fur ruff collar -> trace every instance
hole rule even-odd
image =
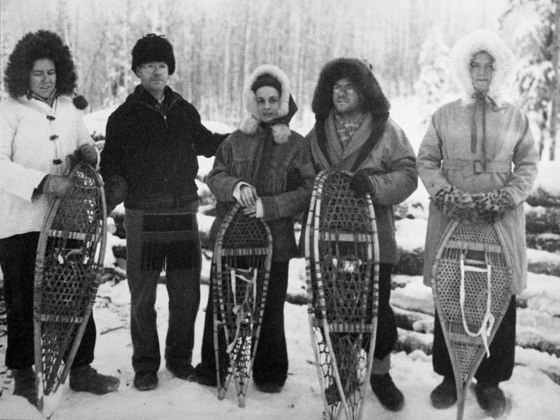
[[[494,59],[495,69],[490,89],[487,95],[498,107],[502,107],[505,103],[502,90],[508,78],[512,72],[514,59],[513,54],[504,42],[500,39],[496,33],[486,30],[478,30],[469,34],[457,42],[451,52],[451,56],[456,80],[464,93],[462,100],[466,103],[471,103],[475,101],[473,94],[475,93],[472,83],[470,73],[470,63],[474,55],[481,51],[485,51],[491,55]]]
[[[242,119],[239,126],[240,130],[246,134],[255,134],[259,128],[260,122],[255,116],[257,112],[256,96],[251,87],[255,81],[260,75],[267,74],[271,75],[279,81],[282,88],[282,92],[280,96],[280,106],[278,118],[286,117],[290,112],[290,91],[289,80],[287,76],[281,69],[276,66],[267,64],[259,67],[249,76],[245,83],[243,90],[243,97],[247,113]],[[287,123],[283,121],[271,124],[271,129],[273,137],[275,143],[280,144],[286,143],[290,137],[291,131]]]

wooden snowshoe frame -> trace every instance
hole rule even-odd
[[[272,257],[272,238],[270,230],[264,221],[244,215],[240,205],[236,204],[226,216],[220,227],[215,244],[211,276],[213,295],[213,325],[218,394],[218,399],[223,399],[233,378],[239,406],[244,407],[248,387],[252,372],[252,367],[257,348],[266,300]]]
[[[432,273],[432,289],[436,308],[454,372],[458,397],[457,420],[463,419],[466,394],[470,383],[485,356],[500,324],[511,300],[513,271],[501,228],[499,224],[479,223],[461,223],[453,220],[447,227],[437,253]]]
[[[308,309],[310,329],[324,405],[324,419],[337,419],[343,410],[347,419],[361,419],[373,360],[377,327],[379,264],[379,250],[375,215],[370,195],[360,196],[349,188],[351,173],[339,171],[323,171],[316,178],[306,225],[305,249],[308,299]]]
[[[106,206],[102,179],[98,173],[89,165],[79,161],[68,175],[74,184],[66,196],[53,201],[44,221],[38,243],[35,272],[34,289],[34,343],[37,396],[37,406],[41,410],[43,406],[43,398],[56,392],[60,384],[64,383],[77,351],[94,304],[104,260],[106,237]]]

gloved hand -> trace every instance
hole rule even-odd
[[[362,170],[358,170],[353,176],[350,181],[349,186],[350,188],[360,195],[363,195],[367,193],[373,193],[375,190],[375,185],[372,181],[371,177],[367,175],[367,172]]]
[[[449,218],[461,221],[474,221],[477,217],[477,213],[475,208],[475,204],[471,195],[457,188],[451,186],[438,191],[435,197],[435,202],[439,209]]]
[[[472,195],[479,218],[488,223],[494,223],[502,219],[508,211],[514,208],[514,202],[512,196],[507,191],[501,190],[480,194]]]
[[[116,206],[125,200],[127,196],[127,185],[125,179],[121,176],[115,175],[110,177],[105,183],[105,193],[107,212],[109,216]]]
[[[38,189],[41,193],[55,197],[63,197],[67,195],[70,191],[74,183],[68,177],[64,176],[50,174],[45,177],[42,181]]]
[[[98,154],[95,145],[87,143],[80,146],[70,155],[66,156],[67,162],[67,167],[71,170],[75,165],[78,161],[82,161],[94,167],[96,166],[98,158]]]

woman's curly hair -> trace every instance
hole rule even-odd
[[[59,94],[72,95],[76,86],[77,77],[74,64],[68,46],[64,45],[62,39],[55,33],[45,30],[40,30],[34,33],[30,32],[20,39],[9,57],[4,76],[4,81],[11,97],[15,98],[27,94],[29,87],[29,80],[31,71],[36,60],[48,58],[54,62],[56,71],[56,89]]]

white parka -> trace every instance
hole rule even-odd
[[[514,267],[513,293],[517,294],[526,287],[527,264],[526,259],[524,202],[531,190],[536,177],[538,156],[527,118],[519,109],[501,99],[499,88],[505,76],[504,68],[509,69],[507,47],[494,35],[486,31],[478,31],[460,41],[452,54],[459,80],[470,83],[468,62],[476,52],[485,51],[494,57],[496,70],[485,108],[486,140],[485,150],[487,163],[485,170],[480,170],[480,163],[483,157],[482,146],[482,109],[478,109],[476,115],[476,152],[471,150],[471,134],[475,103],[470,94],[473,86],[465,85],[465,97],[443,106],[435,112],[427,132],[420,147],[417,162],[419,175],[432,199],[438,191],[451,185],[471,194],[502,190],[508,191],[513,199],[515,207],[499,222],[505,234],[505,242]],[[425,251],[424,281],[427,286],[431,286],[431,272],[438,246],[449,220],[432,201],[430,205]]]
[[[63,175],[65,168],[65,157],[73,152],[80,145],[93,142],[83,121],[81,114],[74,105],[70,97],[60,96],[55,99],[52,107],[41,101],[23,96],[16,99],[11,98],[0,103],[0,238],[6,238],[11,236],[40,230],[49,205],[49,198],[44,195],[33,196],[33,191],[47,174]],[[62,160],[60,165],[54,163],[58,160]]]

